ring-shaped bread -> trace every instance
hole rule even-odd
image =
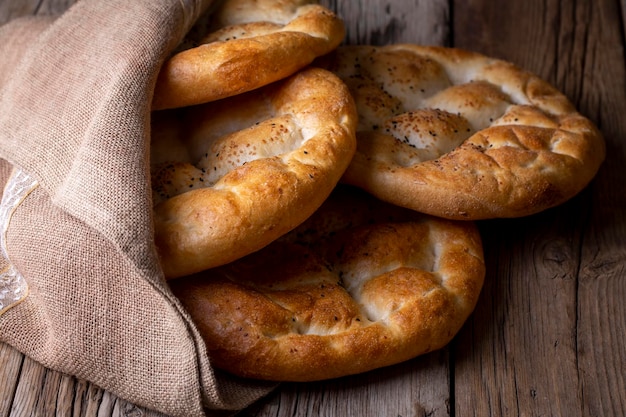
[[[480,237],[474,223],[437,218],[381,202],[360,189],[339,185],[322,207],[302,225],[261,250],[227,265],[192,276],[170,281],[171,288],[187,310],[205,340],[211,361],[216,367],[243,377],[279,381],[314,381],[354,374],[398,363],[445,346],[456,334],[475,307],[484,280],[485,268]]]
[[[540,78],[510,63],[459,49],[401,44],[380,47],[366,46],[343,46],[315,63],[334,72],[347,83],[357,104],[359,119],[357,152],[343,179],[347,183],[359,186],[386,201],[422,212],[450,219],[476,219],[517,217],[533,214],[565,202],[583,189],[595,175],[604,158],[605,146],[601,134],[591,121],[579,114],[565,96]]]
[[[340,44],[345,34],[344,22],[325,7],[305,1],[291,0],[276,1],[268,0],[227,0],[215,14],[214,23],[208,35],[198,45],[178,52],[165,62],[158,75],[152,106],[156,110],[200,104],[249,91],[286,77],[305,67],[317,57],[328,53]]]
[[[316,67],[303,70],[288,78],[251,92],[199,106],[156,112],[153,123],[151,156],[156,245],[167,278],[180,277],[228,262],[261,248],[301,223],[321,205],[340,179],[355,152],[356,107],[344,83],[330,72]]]

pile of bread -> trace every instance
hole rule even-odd
[[[475,220],[526,216],[559,205],[581,191],[592,180],[604,157],[604,141],[594,124],[579,114],[563,94],[536,76],[509,63],[458,49],[402,44],[384,46],[342,45],[345,27],[341,19],[323,6],[295,0],[227,0],[211,13],[207,37],[176,52],[162,67],[154,93],[151,156],[156,246],[168,283],[202,333],[213,365],[238,376],[279,381],[311,381],[358,373],[397,363],[445,346],[456,334],[475,307],[485,276],[483,249]]]

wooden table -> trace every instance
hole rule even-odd
[[[592,185],[564,205],[527,218],[480,222],[488,270],[482,295],[477,308],[460,333],[447,348],[402,364],[352,377],[318,383],[286,384],[239,415],[244,416],[570,416],[624,416],[626,412],[626,75],[625,38],[626,0],[512,0],[505,2],[486,1],[402,0],[379,2],[375,0],[322,1],[346,20],[349,30],[346,42],[379,44],[405,42],[463,47],[511,61],[532,71],[559,87],[605,133],[609,155]],[[35,415],[114,416],[159,415],[120,400],[90,383],[46,369],[6,345],[0,344],[0,417]],[[0,23],[22,15],[60,13],[72,4],[73,0],[0,0]]]

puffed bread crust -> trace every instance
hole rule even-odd
[[[591,121],[579,113],[565,96],[540,78],[507,62],[459,49],[400,44],[380,47],[366,46],[343,46],[315,63],[336,73],[347,83],[356,101],[359,115],[357,152],[342,181],[358,186],[391,203],[444,218],[467,220],[519,217],[533,214],[563,203],[578,193],[593,179],[605,156],[605,145],[601,133]]]
[[[475,306],[483,283],[485,269],[480,238],[474,222],[456,222],[429,216],[383,203],[362,192],[339,187],[320,209],[302,225],[261,250],[227,265],[193,276],[170,281],[174,293],[182,302],[205,340],[212,363],[217,367],[243,377],[279,381],[313,381],[353,374],[401,362],[445,346],[459,330]]]
[[[319,207],[339,181],[355,151],[356,108],[345,84],[330,72],[317,68],[309,68],[281,81],[239,96],[187,109],[180,109],[172,114],[181,115],[175,126],[153,132],[152,151],[155,239],[161,262],[167,278],[179,277],[224,264],[261,248],[301,223]],[[171,155],[184,159],[176,161],[167,160]]]
[[[314,59],[331,51],[341,43],[345,34],[344,22],[324,6],[301,1],[274,1],[228,0],[216,14],[216,23],[201,44],[178,52],[164,63],[157,78],[152,108],[158,110],[201,104],[249,91],[287,77],[311,63]]]

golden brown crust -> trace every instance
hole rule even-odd
[[[179,277],[226,263],[259,249],[301,223],[320,206],[334,188],[355,152],[356,109],[353,100],[344,84],[333,73],[317,68],[310,68],[269,86],[238,96],[191,108],[174,110],[169,114],[176,127],[163,130],[154,128],[152,148],[153,180],[156,243],[167,278]],[[168,155],[188,155],[188,160],[168,161]]]
[[[298,228],[259,251],[225,266],[170,282],[172,288],[190,314],[205,339],[211,360],[215,366],[244,377],[282,381],[311,381],[353,374],[397,363],[442,347],[452,339],[474,308],[482,286],[485,270],[479,234],[472,222],[456,222],[432,217],[383,203],[358,190],[340,186],[316,213]]]
[[[357,152],[343,179],[347,183],[362,187],[384,200],[419,211],[450,219],[479,219],[526,216],[560,204],[577,194],[590,182],[604,159],[605,147],[601,134],[591,121],[579,114],[563,94],[536,76],[509,63],[458,49],[409,45],[392,45],[383,47],[359,46],[343,47],[316,63],[337,73],[348,85],[356,101],[360,119]]]
[[[179,52],[166,61],[158,75],[153,102],[153,109],[158,110],[200,104],[249,91],[286,77],[309,64],[317,57],[329,52],[338,46],[343,39],[345,31],[343,21],[329,10],[319,5],[298,1],[274,1],[230,0],[225,2],[223,8],[216,12],[219,26],[208,35],[202,44]]]

